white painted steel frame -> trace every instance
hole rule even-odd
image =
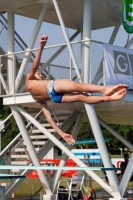
[[[47,67],[48,67],[49,64],[62,52],[67,46],[66,44],[65,46],[61,46],[54,54],[54,55],[51,56],[47,62],[46,60],[46,62],[43,66],[42,68],[41,66],[40,72],[41,72]],[[71,41],[81,32],[79,30],[77,31],[70,37],[70,41]]]
[[[14,54],[17,55],[15,54],[20,54],[28,52],[36,51],[40,48],[34,48],[32,49],[28,49],[24,51],[24,50],[21,51],[8,54],[9,53],[2,55],[0,55],[0,59],[2,57],[6,57]],[[50,46],[46,46],[45,49],[55,48],[58,47],[63,47],[61,48],[66,47],[67,47],[67,43],[63,43],[59,44]],[[90,39],[86,40],[82,40],[71,42],[71,46],[72,45],[85,42],[89,41]],[[81,32],[78,31],[76,32],[75,32],[73,36],[72,35],[71,40],[73,37],[73,39]],[[100,44],[104,44],[102,42],[94,41],[96,40],[90,40],[92,41]]]
[[[99,121],[100,124],[113,135],[126,146],[133,151],[133,145],[130,143],[123,137],[119,134],[110,126],[101,119],[98,117]]]
[[[79,114],[79,112],[75,112],[71,114],[65,121],[62,125],[61,129],[65,132],[68,130],[68,126],[69,127],[74,123],[77,118]],[[54,143],[50,140],[48,140],[38,153],[38,157],[40,161],[49,151],[54,145]],[[54,136],[59,140],[61,138],[59,134],[55,133]]]
[[[104,166],[108,167],[112,167],[111,161],[109,157],[108,153],[104,140],[99,124],[94,107],[95,106],[91,105],[85,104],[86,111],[92,128],[97,144],[100,151],[100,152]],[[91,9],[92,11],[92,0],[84,0],[84,6],[83,25],[84,23],[83,32],[83,36],[88,38],[91,39],[91,30],[92,14]],[[115,173],[111,171],[109,173],[107,170],[107,174],[111,189],[111,195],[114,197],[121,198],[121,196],[118,185],[118,180],[116,177]],[[84,61],[81,62],[89,64],[89,66],[85,65],[81,67],[83,68],[84,66],[84,70],[86,72],[88,72],[88,78],[83,79],[87,82],[84,83],[86,83],[90,82],[89,77],[89,73],[90,75],[91,71],[86,69],[85,68],[89,68],[90,70],[90,66],[89,60],[90,62],[90,58],[89,45],[88,47],[87,44],[84,46],[83,53],[85,55],[82,55]],[[89,61],[87,63],[86,59],[87,60]]]
[[[54,141],[54,145],[55,144],[64,152],[70,157],[72,158],[75,163],[79,166],[84,167],[86,167],[86,165],[79,159],[66,147],[55,137],[50,133],[48,132],[46,128],[45,128],[37,121],[25,111],[25,110],[18,106],[15,106],[15,110],[16,109],[26,118],[30,121],[44,134],[52,141]],[[85,170],[85,172],[89,175],[107,191],[110,193],[112,192],[111,188],[96,174],[92,171]]]
[[[129,162],[128,163],[128,164],[124,173],[121,181],[120,184],[119,189],[120,187],[120,191],[122,195],[123,196],[126,190],[128,183],[130,180],[130,178],[133,172],[133,151]]]
[[[68,38],[65,28],[63,20],[60,12],[59,9],[57,2],[54,0],[53,0],[56,10],[58,16],[61,24],[64,35],[67,42],[71,57],[73,61],[74,66],[77,73],[77,75],[79,79],[80,82],[81,80],[81,79],[77,64],[72,50],[69,39]],[[101,184],[103,184],[102,181],[103,180],[100,180]],[[98,177],[97,177],[96,180],[100,178]],[[59,146],[61,147],[61,143]],[[50,135],[49,136],[50,138]],[[58,141],[57,142],[58,144]]]
[[[75,140],[77,139],[77,136],[79,132],[81,126],[84,119],[85,114],[84,113],[80,113],[77,119],[73,129],[72,131],[72,135]],[[52,192],[54,192],[58,183],[59,180],[61,176],[62,170],[58,170],[58,172],[57,170],[53,178],[51,185]],[[59,164],[59,167],[61,167],[65,166],[65,164],[68,158],[67,154],[63,153]],[[74,147],[70,145],[69,145],[65,146],[70,150]]]
[[[97,141],[98,146],[100,150],[103,162],[106,167],[110,167],[112,166],[110,161],[100,128],[94,108],[95,107],[85,104],[85,106],[95,137]],[[118,183],[116,177],[113,172],[107,172],[107,173],[111,187],[111,188],[96,175],[92,172],[87,172],[90,176],[96,180],[99,184],[113,196],[117,198],[118,199],[120,199],[123,194],[123,190],[125,189],[124,181],[122,183],[121,181],[120,190],[119,192]],[[83,37],[91,38],[91,18],[92,4],[92,0],[84,0],[84,22]],[[53,0],[58,17],[60,21],[61,25],[70,53],[79,81],[82,82],[80,74],[70,42],[66,32],[65,27],[59,8],[56,0]],[[18,126],[22,126],[21,127],[20,129],[24,130],[24,125],[20,125],[22,121],[21,120],[19,112],[25,116],[28,119],[35,123],[38,128],[42,130],[46,135],[46,132],[48,136],[52,141],[53,137],[55,139],[48,131],[41,127],[42,126],[30,116],[23,110],[17,106],[15,106],[11,108],[14,109],[14,116],[19,116],[19,121],[17,118],[16,121],[18,122]],[[32,48],[41,25],[43,19],[47,10],[49,3],[49,2],[44,5],[44,6],[40,15],[39,19],[37,23],[32,37],[29,45],[28,50]],[[87,47],[84,48],[83,60],[84,66],[84,70],[88,76],[85,77],[84,80],[86,83],[89,81],[89,43],[88,41]],[[21,68],[21,69],[18,74],[16,81],[16,92],[21,82],[21,81],[24,69],[28,61],[29,55],[30,57],[31,52],[24,54],[28,57],[27,58],[25,57],[22,63]],[[65,151],[61,143],[57,139],[55,143],[60,145],[59,146],[60,148],[64,150],[67,155],[72,157],[75,162],[80,166],[86,166],[79,160],[65,147]],[[11,33],[8,39],[10,41],[12,37],[12,41],[13,39],[13,20],[13,13],[9,12],[11,22],[9,24],[9,32]],[[12,75],[12,78],[7,77],[11,84],[10,92],[12,91],[13,83],[14,82],[12,79],[14,75]],[[11,43],[9,43],[9,51],[14,52],[14,46],[11,47]],[[128,167],[132,172],[131,164],[130,162]],[[125,182],[127,183],[128,179],[125,178],[127,177],[123,177],[123,180],[127,179],[126,180]],[[12,66],[12,61],[7,64],[11,66]],[[32,158],[35,157],[36,159],[36,156],[33,152]],[[10,71],[12,67],[10,69],[8,66],[8,72]],[[89,16],[89,21],[88,18],[86,20],[86,16]],[[113,36],[112,39],[110,40],[113,40]],[[17,109],[18,111],[15,110]],[[104,157],[103,155],[104,152]]]
[[[79,72],[79,71],[75,58],[70,42],[66,32],[64,22],[62,18],[61,11],[60,13],[59,7],[56,0],[53,0],[53,1],[57,14],[58,17],[62,28],[62,30],[64,34],[64,36],[66,40],[70,54],[72,60],[77,74],[77,76],[80,82],[82,82],[80,73]],[[85,0],[84,3],[85,5],[84,6],[86,14],[84,14],[84,18],[87,14],[88,17],[88,11],[89,7],[91,11],[92,7],[92,1],[88,0]],[[88,33],[91,32],[91,28],[90,30],[87,30],[88,26],[92,27],[90,25],[91,21],[91,19],[89,19],[90,24],[89,22],[88,24],[88,18],[86,19],[84,19],[84,28],[87,24],[87,28],[85,28],[83,35],[86,35],[84,36],[89,37]],[[97,176],[96,181],[99,181],[99,177],[98,178]],[[102,185],[102,180],[100,180],[100,184]],[[84,59],[88,59],[88,55],[87,58],[85,56]],[[86,105],[86,109],[87,111],[87,107],[90,105]],[[86,52],[85,49],[86,50],[84,47],[84,53]],[[118,184],[116,184],[117,186],[117,190],[118,188]],[[94,109],[93,107],[93,112],[95,112]],[[109,155],[108,157],[108,162],[109,160]],[[87,50],[89,49],[87,46]],[[111,163],[110,161],[110,165],[111,167]],[[120,196],[119,194],[118,192],[118,196]],[[86,81],[88,78],[87,76]],[[77,161],[76,163],[78,164]],[[61,147],[60,145],[59,147]],[[88,69],[88,66],[87,67]],[[104,145],[105,147],[105,144]],[[111,180],[111,177],[110,178]]]
[[[17,124],[22,136],[28,150],[28,152],[31,158],[34,165],[37,166],[41,166],[40,162],[38,158],[32,143],[29,135],[25,126],[22,118],[20,114],[16,108],[16,106],[11,106],[11,109]],[[49,185],[48,181],[43,171],[44,170],[37,170],[38,175],[42,184],[42,185],[44,188],[46,192],[46,193],[51,194],[52,194],[52,192]]]
[[[103,58],[100,64],[96,74],[93,80],[90,81],[94,84],[98,84],[96,83],[101,79],[103,75],[102,71],[103,65]],[[120,27],[120,24],[117,24],[114,28],[114,29],[110,38],[109,43],[109,44],[113,44],[114,42]]]
[[[40,160],[44,158],[44,157],[50,150],[54,145],[54,143],[50,140],[49,139],[37,154],[38,159]],[[62,129],[65,133],[68,128],[69,127],[74,123],[77,118],[79,113],[77,112],[73,113],[65,120],[65,121],[62,126]],[[5,195],[7,200],[11,195],[12,193],[13,190],[14,192],[23,181],[23,179],[18,179],[7,189]],[[29,170],[24,170],[22,173],[22,175],[25,175],[27,177],[30,172]],[[59,133],[58,135],[56,132],[54,136],[58,139],[60,139]],[[33,164],[31,162],[31,164],[29,166]]]
[[[21,133],[20,133],[5,147],[7,148],[3,148],[5,149],[0,153],[0,157],[2,157],[4,154],[5,153],[14,145],[14,142],[15,144],[20,137]],[[2,123],[2,124],[6,122],[13,114],[11,113]],[[38,112],[40,113],[36,113],[38,114],[34,117],[35,119],[38,118],[38,115],[39,117],[42,112],[42,110],[40,111]],[[29,122],[26,127],[26,130],[31,124],[31,122]]]
[[[23,76],[23,72],[30,56],[31,54],[31,52],[26,52],[25,57],[23,60],[22,64],[17,77],[16,80],[16,85],[14,84],[15,82],[15,62],[13,63],[15,56],[9,56],[8,59],[8,84],[9,92],[10,94],[15,91],[17,91],[20,84]],[[35,165],[39,166],[40,164],[40,162],[37,157],[36,153],[26,129],[20,114],[19,113],[15,108],[14,106],[11,106],[11,109],[17,124],[19,128],[21,133],[23,133],[22,135],[27,147],[29,153],[32,160],[34,164]],[[9,54],[14,52],[14,13],[11,11],[9,11],[8,14],[8,52]],[[35,28],[28,48],[30,49],[33,48],[34,43],[36,38],[39,31],[48,7],[49,3],[48,1],[44,6],[41,13],[38,21]],[[52,193],[50,188],[46,177],[43,172],[44,171],[38,171],[38,174],[41,182],[45,189],[46,193],[50,194],[51,195]]]
[[[8,93],[9,95],[9,90],[4,78],[2,73],[1,70],[1,68],[0,70],[0,84],[2,84],[4,89],[7,95]],[[1,56],[0,59],[0,68],[3,67],[1,65],[2,65],[1,62]]]
[[[128,42],[128,43],[126,47],[127,48],[129,48],[133,43],[133,36]]]
[[[41,12],[38,20],[34,29],[34,31],[31,38],[30,42],[28,46],[28,50],[32,49],[35,42],[37,36],[41,27],[42,23],[44,19],[44,17],[47,11],[49,5],[49,1],[45,3],[44,4],[44,5]],[[27,51],[23,60],[19,71],[17,76],[15,84],[15,88],[16,92],[17,92],[22,79],[24,70],[29,59],[31,54],[31,51],[28,52]]]
[[[83,34],[82,32],[83,38],[81,39],[85,40],[88,39],[89,41],[82,44],[82,70],[84,71],[82,71],[84,83],[90,83],[91,79],[90,78],[91,74],[90,63],[90,47],[91,31],[92,15],[92,0],[84,0],[84,4],[83,21]]]
[[[66,31],[64,22],[59,8],[58,4],[56,0],[53,0],[53,4],[54,4],[57,15],[62,29],[66,42],[68,47],[69,51],[73,64],[74,65],[78,80],[80,81],[78,82],[82,82],[81,76],[79,70],[75,57],[71,46],[70,41],[69,39]]]
[[[119,189],[122,196],[124,195],[124,191],[125,193],[129,180],[130,182],[130,177],[132,176],[133,170],[133,152],[130,160],[125,171],[119,186]],[[99,118],[98,118],[101,125],[113,135],[127,147],[133,151],[133,145],[130,143],[124,138],[119,134],[111,127],[102,120]]]
[[[8,11],[8,54],[13,53],[14,51],[14,15],[13,11],[9,10],[11,11]],[[8,70],[7,74],[8,86],[9,93],[11,94],[11,93],[13,89],[13,82],[14,84],[13,76],[14,78],[13,73],[13,57],[12,55],[8,57],[8,64],[7,68]]]

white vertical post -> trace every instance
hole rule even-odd
[[[16,71],[16,56],[17,55],[13,54],[13,70],[12,74],[13,78],[13,83],[12,92],[14,95],[15,91],[15,85]]]
[[[91,31],[92,15],[92,0],[84,0],[84,4],[83,21],[83,40],[90,39],[91,37]],[[91,82],[90,77],[91,73],[90,72],[90,41],[83,43],[82,46],[83,53],[82,55],[83,63],[82,61],[83,67],[82,65],[84,76],[83,74],[84,78],[84,83],[86,83]]]
[[[0,154],[1,152],[1,132],[0,134]]]
[[[70,79],[71,81],[73,76],[73,72],[72,65],[73,67],[72,63],[72,60],[70,55]]]
[[[9,10],[11,11],[8,11],[8,54],[13,53],[14,51],[14,15],[13,11]],[[7,65],[8,72],[7,77],[8,83],[9,93],[11,94],[13,86],[13,56],[11,55],[12,56],[8,56],[8,67]]]
[[[48,65],[48,79],[50,79],[50,65]]]
[[[1,82],[1,78],[0,81],[0,97],[2,95]],[[1,56],[0,59],[0,75],[1,73],[1,66],[2,68],[1,60]]]
[[[104,57],[103,60],[103,85],[106,86],[106,71]]]
[[[99,149],[101,154],[102,160],[104,164],[104,166],[108,167],[112,167],[112,166],[108,153],[103,137],[99,124],[95,111],[93,105],[85,104],[85,106],[90,123],[91,124],[94,135]],[[84,6],[83,25],[83,39],[90,39],[91,37],[91,30],[92,12],[92,0],[84,0]],[[86,43],[86,45],[83,49],[83,55],[84,71],[84,82],[86,83],[91,82],[89,75],[90,71],[90,59],[89,55],[90,55],[89,47]],[[107,173],[110,185],[112,189],[112,195],[119,198],[120,196],[119,188],[118,187],[118,182],[115,173],[112,171],[107,171]]]
[[[49,1],[46,3],[45,3],[43,7],[38,20],[35,27],[33,34],[31,39],[27,50],[32,49],[34,44],[39,31],[45,15],[49,5]],[[16,80],[15,85],[16,89],[15,87],[16,91],[17,91],[22,79],[24,70],[29,58],[30,58],[31,52],[27,52],[26,51],[25,56],[23,60],[18,74]]]
[[[91,105],[85,104],[86,112],[87,110],[88,117],[90,121],[90,123],[92,127],[93,132],[97,143],[98,148],[100,152],[103,163],[105,167],[110,167],[108,168],[112,167],[112,164],[108,154],[108,151],[104,141],[101,129],[95,112],[94,109],[93,105]],[[115,171],[108,171],[106,172],[109,180],[110,185],[112,188],[112,196],[116,197],[120,197],[120,195],[118,185],[118,180],[115,173],[113,172]]]

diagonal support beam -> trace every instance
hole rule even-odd
[[[41,26],[44,19],[44,17],[47,11],[49,4],[49,2],[45,3],[43,7],[38,20],[35,27],[33,34],[31,39],[27,50],[29,50],[33,48],[36,38],[39,32]],[[23,60],[19,71],[15,82],[15,86],[16,92],[17,92],[20,85],[21,81],[23,77],[23,73],[26,66],[30,57],[31,53],[31,51],[28,52],[27,51]]]
[[[81,126],[84,119],[85,113],[80,113],[77,119],[73,129],[72,134],[73,138],[76,140],[78,134]],[[53,179],[52,180],[51,188],[54,193],[55,190],[57,185],[62,173],[62,170],[60,170],[56,171],[56,172]],[[68,158],[68,157],[64,152],[61,158],[61,160],[59,166],[60,167],[66,166],[65,165],[66,161]],[[73,146],[67,145],[67,147],[69,150],[73,149]]]
[[[73,125],[73,124],[76,120],[79,114],[79,112],[75,112],[71,114],[65,121],[62,125],[61,129],[65,132],[66,132],[71,125]],[[38,155],[39,160],[41,160],[49,151],[54,145],[54,143],[50,140],[48,140],[38,153],[37,155]],[[59,134],[55,133],[54,136],[59,140],[61,138]]]
[[[69,150],[55,137],[50,133],[37,121],[25,111],[21,108],[19,106],[15,106],[16,109],[26,118],[30,121],[44,134],[64,152],[68,155],[67,156],[71,157],[76,164],[81,167],[86,167],[86,165],[79,159]],[[96,174],[92,171],[85,170],[85,172],[89,175],[101,185],[101,187],[102,187],[109,193],[113,192],[112,191],[110,187]]]
[[[133,164],[132,166],[133,160],[133,152],[132,155],[127,167],[124,173],[124,175],[120,184],[119,187],[120,192],[123,197],[125,191],[126,191],[127,186],[133,171]],[[112,128],[102,120],[99,118],[98,118],[101,125],[105,128],[113,135],[118,139],[125,145],[133,151],[133,145],[131,144],[120,135]]]
[[[92,82],[93,84],[97,84],[98,81],[102,78],[103,74],[104,73],[100,73],[103,71],[103,58],[100,64],[96,74]],[[119,24],[117,25],[116,25],[114,29],[110,39],[109,44],[113,44],[115,39],[120,27],[120,24]]]
[[[64,22],[59,8],[58,4],[56,0],[53,0],[53,4],[54,4],[57,15],[60,22],[61,27],[66,41],[67,43],[71,58],[73,62],[73,66],[74,65],[78,80],[80,81],[78,82],[82,82],[82,81],[80,73],[76,60],[71,46],[70,41],[69,39],[66,31]]]
[[[119,188],[122,195],[123,196],[125,191],[126,191],[127,186],[129,181],[130,181],[130,178],[132,174],[133,170],[133,152],[130,159],[130,162],[129,160],[128,164],[124,173],[121,181],[120,184]]]
[[[119,134],[111,127],[101,119],[98,117],[99,121],[100,124],[113,135],[119,140],[126,146],[133,151],[133,145],[130,143],[123,137]]]
[[[85,83],[90,83],[91,72],[90,65],[90,45],[91,43],[89,39],[91,38],[91,31],[92,15],[92,7],[93,3],[92,3],[93,1],[91,0],[87,1],[89,0],[85,0],[83,1],[84,5],[83,20],[83,40],[89,40],[88,42],[82,43],[82,74],[84,82]]]
[[[75,112],[71,114],[65,121],[62,125],[62,129],[65,133],[68,129],[68,127],[69,127],[74,123],[77,118],[79,114],[79,112]],[[43,157],[44,159],[44,157],[54,145],[52,141],[48,140],[45,144],[37,154],[38,159],[41,160]],[[5,195],[7,200],[11,195],[12,193],[13,190],[14,192],[23,181],[23,179],[18,179],[7,189]],[[27,177],[30,172],[29,170],[24,170],[22,173],[22,175],[25,175]],[[59,139],[60,139],[59,133],[58,135],[56,132],[55,137]],[[32,164],[31,162],[30,167]],[[38,115],[40,113],[39,111]]]
[[[127,48],[129,48],[133,43],[133,36],[129,41],[126,47]]]
[[[1,70],[2,66],[3,68],[3,64],[1,64],[1,61],[2,57],[0,57],[0,79],[4,89],[7,95],[8,93],[9,95],[9,89],[6,83],[2,73]],[[0,93],[0,95],[1,95],[1,94]]]
[[[61,46],[59,50],[57,50],[57,52],[53,54],[49,60],[42,66],[44,67],[41,67],[40,72],[41,72],[54,60],[66,47],[67,46],[62,46],[62,48]],[[79,30],[77,31],[76,31],[72,37],[70,39],[71,42],[80,32]]]
[[[32,159],[33,162],[35,166],[41,166],[40,162],[38,158],[32,143],[26,128],[24,124],[23,120],[18,110],[17,108],[16,110],[16,106],[11,106],[11,109],[17,124],[21,133],[28,150],[29,154]],[[51,194],[52,194],[49,184],[45,175],[44,174],[43,170],[37,170],[40,180],[46,192],[46,193]]]
[[[4,78],[1,72],[0,73],[0,79],[4,89],[7,95],[9,94],[9,90]]]

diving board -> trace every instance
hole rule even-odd
[[[109,171],[120,170],[120,168],[116,168],[112,167],[111,168],[103,167],[68,167],[52,166],[17,166],[3,165],[5,166],[0,166],[0,169],[17,169],[26,170],[24,169],[29,170],[84,170],[99,171]]]
[[[12,179],[25,178],[25,176],[24,175],[20,175],[6,174],[0,174],[0,179]]]

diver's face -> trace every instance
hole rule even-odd
[[[35,73],[35,78],[39,80],[43,80],[43,76],[42,73],[38,72]]]

